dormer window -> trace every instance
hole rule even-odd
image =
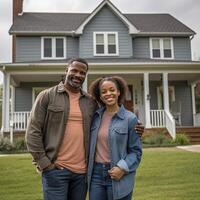
[[[150,50],[151,58],[156,59],[172,59],[174,58],[173,47],[173,42],[172,38],[150,38]]]
[[[44,59],[65,59],[66,57],[66,38],[64,37],[42,37],[41,46],[41,54],[42,52],[41,58]]]
[[[116,32],[94,32],[93,36],[94,46],[94,56],[118,56],[118,33]]]

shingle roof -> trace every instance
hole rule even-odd
[[[21,16],[17,17],[9,31],[11,33],[24,33],[33,32],[37,33],[44,32],[50,32],[54,33],[61,32],[65,33],[75,31],[84,21],[89,15],[88,13],[25,13]],[[181,33],[191,35],[195,34],[195,32],[169,14],[123,14],[141,33]]]
[[[54,32],[69,32],[77,29],[78,27],[85,19],[89,14],[83,13],[25,13],[21,16],[18,16],[14,22],[9,32],[19,32],[17,31],[25,32],[49,32],[47,31]]]
[[[195,32],[169,14],[125,14],[129,21],[134,24],[134,26],[142,32],[188,32],[195,33]]]

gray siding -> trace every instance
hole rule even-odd
[[[191,43],[189,38],[173,38],[174,46],[174,58],[177,60],[189,60],[193,59],[191,57]]]
[[[16,40],[16,61],[19,62],[23,62],[40,61],[41,59],[41,37],[27,37],[23,36],[25,37],[17,37]],[[79,39],[77,38],[67,37],[67,42],[66,40],[67,46],[67,51],[66,49],[67,58],[75,57],[78,56],[79,52]]]
[[[15,111],[30,111],[32,106],[32,88],[26,87],[17,87],[15,90]]]
[[[39,83],[21,83],[20,86],[15,88],[15,111],[30,111],[32,107],[32,89],[35,87],[50,87],[54,85],[56,85],[56,83],[43,83],[37,82]]]
[[[188,81],[172,81],[174,82],[169,82],[169,86],[174,86],[175,90],[175,101],[180,102],[181,102],[181,117],[182,125],[185,126],[191,126],[193,125],[192,106],[192,98],[191,89],[187,82]],[[158,109],[157,94],[157,87],[160,86],[161,86],[161,82],[155,81],[151,81],[150,84],[150,95],[151,93],[150,108],[153,109]]]
[[[79,38],[77,38],[67,37],[67,58],[78,57],[79,55]]]
[[[93,32],[105,32],[107,31],[118,32],[119,48],[119,57],[128,57],[132,56],[132,39],[128,32],[128,29],[124,24],[109,8],[105,6],[102,10],[101,9],[94,18],[85,27],[83,35],[80,36],[80,46],[79,53],[80,57],[82,57],[89,58],[94,57],[93,52]]]
[[[177,60],[191,60],[191,46],[190,39],[188,38],[181,38],[175,37],[173,38],[174,52],[174,59]],[[133,57],[136,58],[150,58],[150,42],[148,37],[141,37],[139,38],[133,38]]]
[[[37,61],[41,60],[41,37],[16,37],[16,61],[19,62],[33,61]]]
[[[134,38],[133,41],[133,57],[136,58],[150,58],[150,51],[149,38],[147,37],[142,37],[140,38]]]

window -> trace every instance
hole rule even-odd
[[[117,56],[118,54],[118,36],[117,32],[94,32],[93,38],[94,40],[94,55],[97,56]]]
[[[197,83],[194,90],[195,92],[195,103],[196,113],[200,113],[200,82],[198,83]]]
[[[151,38],[150,41],[150,48],[151,58],[168,59],[173,59],[174,55],[173,57],[173,42],[172,38]]]
[[[41,48],[42,56],[41,54],[42,59],[65,59],[66,57],[66,41],[65,37],[42,37]]]
[[[163,87],[161,86],[159,87],[157,87],[157,95],[158,105],[158,109],[164,109],[164,102],[163,91]],[[174,101],[175,103],[175,90],[174,86],[168,86],[169,98],[169,103],[170,111],[173,103]]]

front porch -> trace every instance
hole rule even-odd
[[[195,89],[196,85],[200,80],[200,73],[198,66],[194,65],[194,69],[191,68],[190,64],[180,67],[173,63],[163,65],[158,63],[148,64],[150,63],[108,63],[104,64],[100,63],[89,63],[90,69],[84,85],[84,89],[87,90],[91,82],[95,79],[101,76],[109,76],[118,75],[123,77],[127,82],[129,86],[129,94],[127,95],[126,102],[129,110],[133,111],[147,128],[166,128],[173,139],[176,137],[176,127],[187,126],[200,126],[200,113],[197,112],[195,105]],[[2,132],[19,131],[23,131],[26,129],[28,119],[32,105],[37,95],[38,89],[44,89],[56,84],[60,81],[64,74],[63,72],[64,64],[55,63],[51,65],[47,64],[22,66],[21,69],[16,71],[14,65],[8,66],[8,71],[4,70],[3,112]],[[184,71],[180,69],[178,70],[175,68],[184,68]]]

